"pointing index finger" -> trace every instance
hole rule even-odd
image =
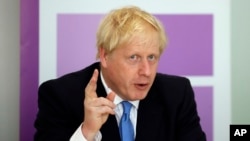
[[[91,78],[85,90],[85,95],[92,97],[97,97],[96,93],[97,83],[99,73],[97,69],[95,69]]]

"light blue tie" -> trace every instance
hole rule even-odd
[[[130,110],[132,106],[132,104],[127,101],[123,101],[122,103],[123,107],[123,115],[122,115],[119,127],[121,139],[121,141],[134,141],[134,131],[133,126],[130,119]]]

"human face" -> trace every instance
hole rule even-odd
[[[146,96],[149,90],[152,85],[155,78],[159,59],[160,55],[159,46],[159,40],[158,36],[155,32],[151,32],[143,35],[135,35],[132,41],[128,44],[119,47],[112,51],[112,53],[108,54],[105,53],[104,49],[101,50],[101,58],[100,56],[102,66],[102,70],[103,76],[109,88],[110,88],[118,95],[125,100],[131,100],[131,101],[144,99]]]

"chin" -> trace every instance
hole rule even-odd
[[[136,96],[132,98],[132,101],[139,100],[143,100],[147,95],[147,93],[142,93],[144,94],[136,94]]]

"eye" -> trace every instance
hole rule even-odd
[[[128,58],[132,61],[135,61],[139,59],[140,58],[136,55],[132,55]]]
[[[150,55],[149,57],[148,55],[148,60],[151,61],[155,61],[156,60],[156,56],[154,55]]]

